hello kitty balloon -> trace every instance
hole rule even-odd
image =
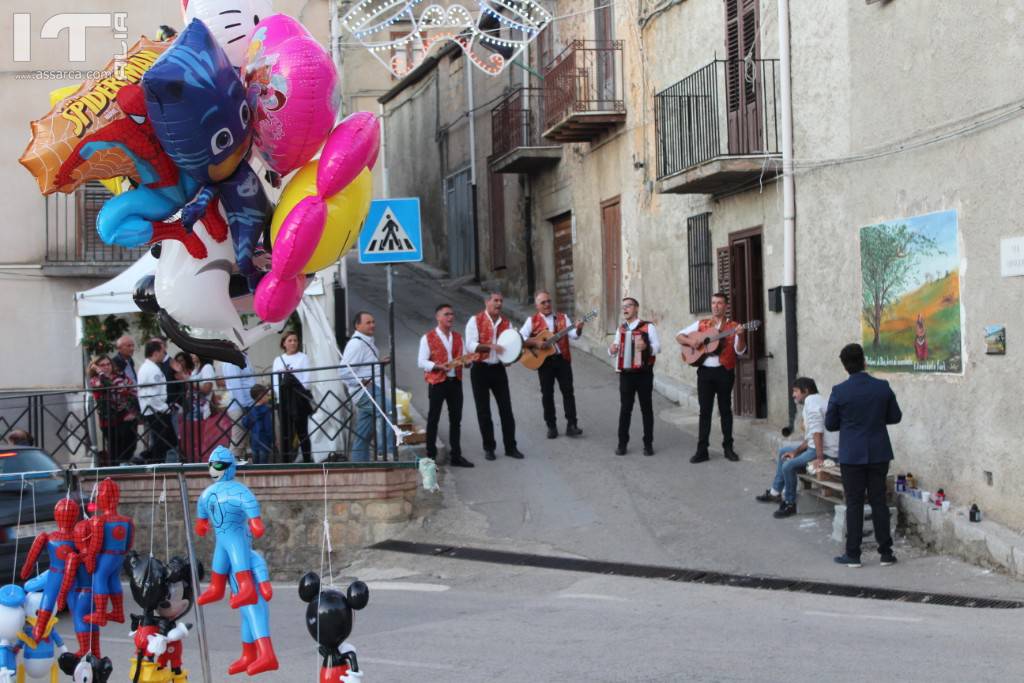
[[[249,45],[249,39],[256,25],[264,18],[273,14],[272,0],[182,0],[185,22],[187,26],[195,17],[201,20],[226,52],[232,65],[238,67],[243,65]]]

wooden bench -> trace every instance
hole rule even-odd
[[[845,499],[840,470],[838,464],[828,464],[832,461],[826,461],[827,465],[814,475],[803,473],[798,474],[798,480],[802,483],[802,487],[808,494],[816,497],[823,501],[833,504],[845,504]],[[890,506],[894,504],[894,495],[895,477],[889,474],[886,481],[886,494],[887,502]]]

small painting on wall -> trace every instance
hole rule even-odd
[[[986,355],[1005,355],[1006,351],[1006,336],[1005,325],[999,324],[994,325],[989,325],[985,326]]]

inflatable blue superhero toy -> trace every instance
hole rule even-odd
[[[233,609],[258,603],[259,596],[253,574],[252,540],[263,535],[265,528],[260,516],[260,504],[247,486],[235,480],[237,463],[231,452],[223,446],[217,446],[209,457],[209,473],[214,482],[206,488],[199,497],[195,530],[198,536],[205,536],[212,526],[215,533],[215,544],[210,584],[197,600],[200,606],[223,599],[229,575],[237,584],[237,591],[229,601]]]
[[[232,67],[224,51],[201,21],[193,20],[169,48],[146,73],[142,81],[148,117],[164,150],[184,174],[198,183],[197,194],[182,208],[181,221],[186,230],[190,230],[217,198],[226,212],[239,270],[254,291],[262,273],[253,265],[253,251],[272,215],[272,208],[258,177],[246,160],[252,141],[253,108],[258,92],[254,89],[248,92],[236,68]]]
[[[58,682],[58,670],[56,657],[56,647],[62,653],[67,651],[62,638],[56,629],[57,618],[53,616],[49,617],[41,640],[37,641],[34,637],[34,629],[40,614],[40,606],[44,597],[43,590],[47,582],[49,569],[38,576],[26,582],[24,587],[27,592],[24,607],[26,614],[25,624],[19,638],[22,643],[22,662],[18,680],[23,681],[26,676],[32,679],[45,679],[53,683]]]
[[[25,613],[24,606],[26,594],[23,588],[14,584],[8,584],[0,588],[0,683],[15,683],[17,672],[16,656],[19,643],[19,638],[25,622]]]
[[[242,619],[241,626],[242,656],[228,667],[228,673],[232,675],[243,672],[251,676],[267,671],[278,669],[278,664],[271,640],[269,626],[269,602],[273,595],[268,567],[261,553],[252,550],[251,558],[254,575],[259,587],[259,595],[257,603],[240,607]],[[239,587],[233,576],[230,580],[232,592],[236,595]]]

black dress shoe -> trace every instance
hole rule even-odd
[[[567,427],[565,432],[566,436],[573,437],[579,436],[583,433],[581,429],[579,429],[577,425],[573,424]]]
[[[485,451],[485,459],[491,461],[496,460],[496,456],[494,451],[492,450],[489,450]]]
[[[620,443],[615,450],[615,455],[622,456],[626,455],[626,445]]]
[[[516,459],[523,459],[524,455],[517,448],[510,451],[506,452],[506,457],[510,457]]]
[[[724,449],[724,458],[730,461],[735,462],[739,461],[739,457],[731,447],[729,447]]]
[[[557,438],[558,434],[557,428],[554,426],[549,426],[547,429],[547,438],[552,439]]]
[[[655,452],[654,451],[653,446],[647,445],[649,446],[644,446],[643,451],[643,455],[646,456],[653,456]]]
[[[699,463],[709,461],[709,454],[705,451],[699,451],[690,458],[689,463]]]
[[[460,455],[455,455],[450,458],[450,466],[460,467],[471,468],[475,466],[472,462],[465,458]]]

